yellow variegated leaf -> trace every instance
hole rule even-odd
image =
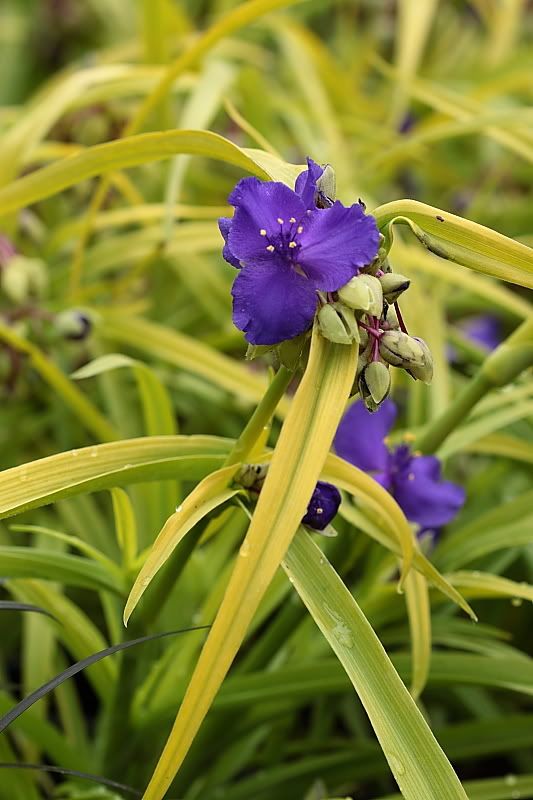
[[[401,550],[403,560],[401,586],[413,562],[415,546],[415,539],[412,529],[394,498],[379,485],[372,477],[335,455],[329,454],[327,458],[323,472],[324,479],[331,481],[341,488],[358,497],[362,497],[366,503],[374,509],[386,522],[389,533],[396,538]]]
[[[431,613],[427,581],[424,575],[413,568],[407,577],[405,584],[405,591],[410,630],[412,659],[411,694],[416,700],[420,695],[426,684],[429,672],[431,653]]]
[[[169,738],[144,796],[145,800],[161,800],[188,751],[239,648],[261,599],[273,578],[305,512],[345,406],[354,379],[357,346],[336,345],[323,339],[315,329],[308,366],[290,407],[276,446],[268,474],[261,492],[249,530],[241,548],[223,600],[188,687]]]
[[[367,713],[391,770],[406,800],[468,800],[454,770],[406,688],[369,623],[349,591],[318,547],[305,532],[299,530],[284,560],[284,567],[300,596],[349,677]]]
[[[477,621],[477,617],[471,607],[462,596],[441,574],[425,556],[421,553],[419,549],[415,548],[413,556],[413,567],[425,576],[431,584],[437,588],[447,597],[462,608],[473,620]],[[401,549],[396,537],[392,536],[384,527],[368,522],[362,530],[388,549],[400,555]],[[357,527],[359,527],[360,515],[353,513],[354,509],[348,504],[343,504],[341,508],[341,515]]]
[[[127,625],[130,616],[154,577],[170,556],[179,543],[189,531],[211,511],[237,494],[240,489],[227,489],[228,483],[234,476],[240,464],[236,464],[221,469],[207,476],[197,485],[193,491],[167,520],[154,543],[146,561],[139,573],[131,590],[124,609],[124,624]]]
[[[533,289],[533,250],[525,245],[496,232],[479,224],[417,201],[404,199],[388,203],[377,208],[372,212],[382,233],[390,232],[392,223],[407,224],[428,249],[437,255],[483,273]]]

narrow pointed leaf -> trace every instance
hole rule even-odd
[[[146,561],[139,573],[128,597],[124,611],[124,624],[127,625],[130,616],[154,577],[171,555],[179,543],[190,530],[210,512],[237,494],[241,490],[226,488],[241,464],[237,464],[219,470],[203,479],[193,491],[167,520],[154,543]]]
[[[275,574],[305,512],[345,406],[353,382],[356,362],[356,347],[333,344],[323,339],[315,329],[308,366],[291,405],[275,449],[269,471],[260,495],[247,536],[242,546],[216,618],[185,695],[169,738],[144,796],[145,800],[161,800],[180,766],[231,665],[259,603]]]
[[[406,800],[467,800],[467,796],[452,767],[390,661],[378,638],[348,590],[322,553],[305,532],[300,531],[293,541],[284,561],[284,566],[296,589],[348,675],[369,717],[392,772]]]

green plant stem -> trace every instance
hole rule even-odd
[[[278,404],[294,374],[283,366],[281,366],[239,437],[236,441],[225,462],[224,466],[230,466],[237,463],[247,457],[261,433],[272,417]],[[205,525],[197,525],[179,545],[172,558],[161,571],[161,575],[143,603],[141,614],[143,626],[147,628],[157,617],[161,611],[168,597],[173,586],[178,579],[186,565],[204,529]]]
[[[265,394],[250,418],[248,422],[225,461],[224,466],[229,466],[244,460],[250,452],[261,433],[272,417],[279,402],[292,379],[293,373],[285,367],[281,365]]]
[[[462,423],[476,404],[492,389],[504,386],[513,380],[525,369],[533,365],[533,319],[529,319],[520,325],[513,334],[488,357],[479,371],[441,416],[422,432],[413,446],[423,453],[433,453],[438,449],[450,433]]]

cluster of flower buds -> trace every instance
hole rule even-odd
[[[375,261],[336,292],[321,297],[323,304],[318,313],[318,320],[322,335],[334,342],[348,344],[355,341],[359,343],[359,356],[355,390],[359,392],[367,408],[375,412],[389,394],[391,383],[390,366],[403,368],[415,379],[430,383],[432,378],[433,366],[430,350],[424,341],[407,333],[397,302],[401,294],[408,289],[410,282],[405,276],[393,272],[381,248]]]
[[[427,345],[424,341],[407,333],[398,305],[398,298],[409,288],[410,279],[398,273],[394,273],[387,259],[387,249],[382,246],[385,238],[381,236],[381,245],[374,260],[335,292],[318,292],[320,305],[317,316],[322,335],[331,341],[341,344],[359,343],[359,354],[356,387],[369,411],[376,411],[389,394],[391,383],[389,366],[404,368],[414,379],[429,383],[432,379],[433,367],[431,354]],[[328,164],[316,184],[317,193],[315,201],[318,207],[327,207],[333,203],[335,196],[335,172]]]

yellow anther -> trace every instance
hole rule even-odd
[[[292,217],[289,220],[290,223],[292,224],[296,223],[296,218]]]
[[[275,248],[274,245],[268,245],[266,248],[267,251],[272,252],[276,249]]]
[[[302,233],[304,229],[302,225],[299,225],[297,229],[297,233],[300,234]]]
[[[265,236],[267,235],[267,231],[264,229],[260,229],[259,233],[260,233],[261,236]]]
[[[409,481],[413,481],[415,478],[415,477],[414,473],[409,473],[408,475],[408,479]]]
[[[284,224],[284,220],[278,216],[277,221],[280,225],[283,225]]]
[[[293,248],[297,247],[297,243],[293,241],[291,241],[288,246],[290,247],[288,248]]]
[[[317,508],[316,510],[316,514],[319,515],[323,513],[323,508]]]

